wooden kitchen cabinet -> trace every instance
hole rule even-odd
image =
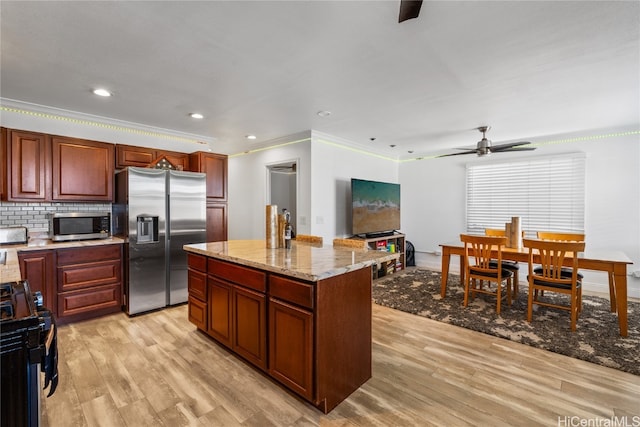
[[[7,130],[7,158],[8,162],[6,174],[7,184],[7,200],[14,201],[40,201],[51,200],[51,147],[49,137],[45,134],[15,130]]]
[[[55,256],[55,251],[51,250],[43,250],[41,251],[26,251],[18,252],[18,257],[22,279],[28,280],[30,287],[33,292],[40,291],[43,297],[44,306],[55,313],[57,304],[56,293]]]
[[[141,167],[147,167],[156,157],[154,148],[141,147],[117,144],[116,147],[116,163],[115,167],[119,170],[128,166]]]
[[[207,201],[213,203],[227,202],[227,172],[228,156],[219,154],[200,152],[190,154],[190,167],[192,171],[201,172],[206,174]]]
[[[69,248],[57,250],[57,318],[63,322],[79,320],[120,311],[122,304],[122,245],[111,245],[97,246],[89,248]]]
[[[189,154],[178,152],[162,150],[157,150],[153,148],[141,147],[118,144],[116,147],[116,161],[115,168],[120,169],[130,166],[139,167],[147,167],[155,160],[163,156],[177,168],[182,167],[184,171],[189,171]]]
[[[206,257],[189,253],[187,254],[188,272],[188,318],[190,322],[197,326],[199,330],[207,331],[209,323],[208,320],[208,304],[207,279],[206,270],[207,262]]]
[[[206,208],[206,240],[209,242],[226,241],[228,236],[227,227],[227,203],[207,203]]]
[[[261,271],[217,260],[209,259],[207,268],[208,278],[208,333],[219,342],[229,348],[249,362],[263,370],[267,369],[266,293],[266,274]]]
[[[0,200],[7,200],[7,173],[6,173],[8,164],[7,157],[7,147],[8,131],[5,127],[0,127]]]
[[[109,202],[113,201],[114,165],[114,144],[65,137],[53,136],[51,140],[52,148],[52,200],[81,201],[102,201]]]

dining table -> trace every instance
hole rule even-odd
[[[628,336],[627,265],[634,263],[622,251],[593,249],[586,248],[578,256],[578,269],[608,272],[611,312],[617,313],[620,335],[624,337]],[[439,244],[442,249],[441,288],[441,295],[443,299],[446,295],[448,277],[451,255],[458,255],[460,259],[460,271],[461,283],[464,283],[465,262],[464,245],[460,240]],[[529,249],[524,247],[518,248],[502,247],[502,259],[529,264]],[[567,257],[564,262],[568,267],[572,262],[572,257]],[[539,262],[538,255],[534,254],[533,263]],[[495,254],[497,258],[497,248]]]

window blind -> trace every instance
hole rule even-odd
[[[535,231],[555,231],[584,233],[585,191],[585,170],[586,158],[584,154],[567,155],[538,158],[514,162],[471,164],[467,165],[467,233],[484,234],[484,228],[505,228],[505,223],[510,222],[512,217],[519,215],[522,229],[530,237],[535,237]]]

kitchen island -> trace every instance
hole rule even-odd
[[[188,253],[189,273],[189,320],[216,341],[327,414],[371,377],[371,299],[372,265],[394,259],[396,254],[360,249],[338,248],[293,242],[291,249],[267,249],[264,240],[239,240],[232,241],[184,245]]]

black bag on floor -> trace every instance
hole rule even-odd
[[[417,265],[415,263],[415,250],[413,245],[410,241],[406,241],[406,249],[405,247],[406,255],[405,253],[406,259],[406,266],[408,267]]]

